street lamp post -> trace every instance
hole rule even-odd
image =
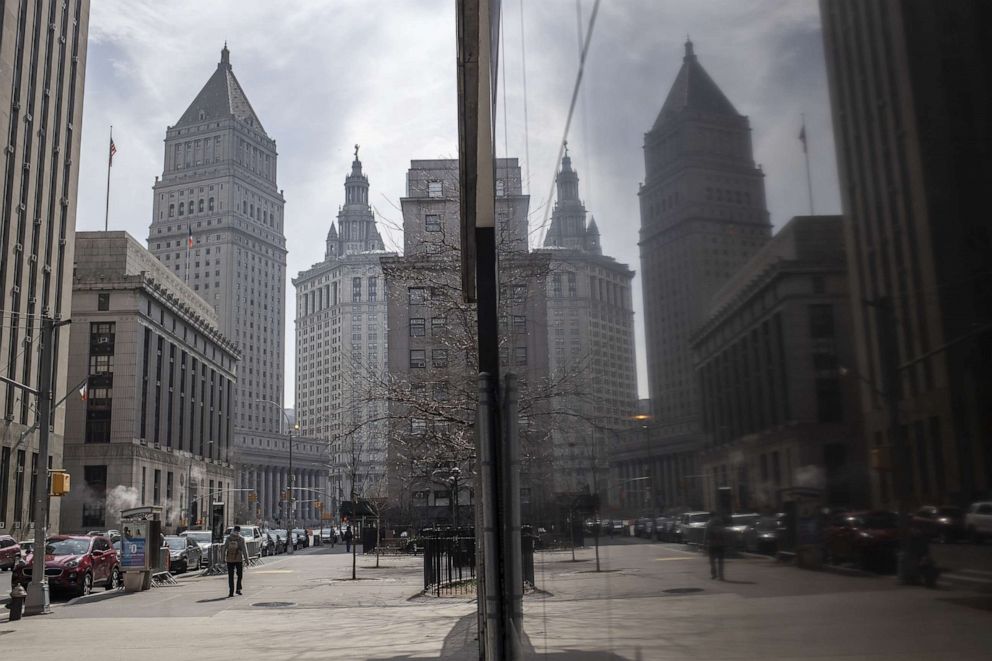
[[[287,424],[288,432],[289,456],[289,473],[288,478],[287,501],[289,524],[289,528],[287,532],[287,539],[291,539],[291,536],[295,527],[295,509],[294,486],[295,478],[293,470],[293,438],[292,433],[294,429],[298,429],[298,424],[291,422],[288,416],[282,408],[277,402],[271,400],[257,399],[256,402],[272,405],[277,408],[283,416]],[[287,544],[289,554],[293,554],[294,550],[292,544]]]
[[[458,508],[459,506],[458,499],[459,482],[461,470],[457,465],[447,469],[439,469],[434,471],[432,475],[445,474],[449,476],[444,479],[444,483],[452,491],[450,500],[452,507],[452,525],[455,531],[456,535],[459,528],[458,521]]]

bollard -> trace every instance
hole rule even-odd
[[[19,584],[15,584],[10,593],[10,600],[9,608],[10,610],[9,621],[17,621],[21,619],[27,593],[23,586]]]

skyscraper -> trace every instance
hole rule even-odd
[[[594,218],[587,220],[587,211],[579,195],[579,179],[566,150],[556,182],[557,198],[542,252],[549,257],[550,271],[547,280],[547,317],[544,328],[535,328],[534,332],[547,332],[551,380],[561,385],[552,396],[555,421],[552,430],[552,448],[554,491],[558,493],[592,492],[607,484],[606,463],[607,449],[616,442],[618,431],[631,425],[637,402],[633,315],[631,295],[632,269],[602,253],[599,230]]]
[[[286,261],[283,208],[284,198],[276,183],[277,165],[276,143],[267,134],[232,69],[229,52],[225,44],[217,68],[175,125],[166,131],[163,175],[154,185],[153,216],[148,239],[148,249],[216,310],[222,334],[231,339],[240,351],[233,411],[235,462],[242,463],[287,455],[289,446],[281,433],[284,369],[284,349]],[[260,492],[260,500],[274,510],[266,500],[278,491],[275,485]]]
[[[992,177],[989,80],[992,75],[992,49],[988,38],[992,6],[980,0],[938,3],[919,0],[847,2],[820,2],[847,241],[852,313],[867,444],[872,448],[874,501],[880,506],[899,507],[922,503],[968,502],[992,488],[992,408],[992,278],[989,268],[992,239],[987,190]],[[886,403],[878,392],[894,393],[896,403]]]
[[[5,137],[0,164],[0,250],[3,254],[0,263],[0,365],[6,378],[37,389],[41,365],[40,319],[43,314],[60,320],[69,317],[79,162],[80,135],[90,2],[86,0],[70,3],[3,3],[0,25],[0,129]],[[3,413],[0,438],[0,534],[13,534],[23,540],[34,522],[35,475],[45,475],[43,465],[39,474],[37,398],[13,386],[0,386],[0,409]],[[52,388],[57,402],[73,384],[67,384],[68,328],[56,329]],[[55,407],[51,421],[50,466],[61,469],[64,408]],[[58,498],[51,501],[51,529],[58,530],[59,504]]]
[[[386,379],[387,344],[386,340],[387,318],[385,287],[380,260],[386,254],[368,199],[369,184],[356,148],[355,158],[345,182],[345,201],[327,235],[324,259],[292,280],[296,290],[296,379],[295,412],[301,436],[327,445],[330,470],[326,504],[331,512],[338,512],[341,501],[349,500],[353,489],[359,497],[383,496],[377,492],[385,474],[387,423],[385,415],[386,403],[371,396]]]
[[[738,112],[701,65],[690,42],[686,42],[683,63],[652,128],[644,135],[645,180],[639,191],[641,212],[640,241],[648,376],[653,418],[652,435],[670,448],[676,447],[688,454],[675,460],[674,475],[686,475],[692,452],[699,442],[700,393],[689,340],[690,332],[703,321],[711,296],[771,236],[762,171],[754,164],[749,119]],[[669,475],[665,460],[650,460],[650,471]],[[624,463],[638,463],[637,456],[630,456]],[[639,468],[629,470],[637,477]]]

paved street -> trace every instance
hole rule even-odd
[[[892,577],[852,576],[805,571],[757,558],[728,560],[726,582],[711,581],[704,557],[681,546],[624,540],[601,547],[602,573],[596,573],[592,549],[579,549],[575,563],[567,550],[536,554],[537,592],[525,598],[525,626],[528,650],[551,659],[763,659],[768,658],[985,659],[992,640],[992,595],[951,587],[932,590],[897,586]],[[156,659],[184,649],[211,656],[249,647],[264,659],[473,659],[475,600],[465,596],[445,598],[418,597],[423,567],[421,557],[383,558],[377,570],[374,558],[358,557],[359,581],[350,581],[350,558],[340,546],[267,559],[264,565],[247,571],[245,596],[226,599],[226,577],[181,577],[179,585],[132,595],[98,592],[89,597],[55,605],[53,615],[10,623],[0,619],[0,646],[6,658],[55,658],[71,650],[73,659],[103,659],[111,648]],[[266,602],[289,602],[284,608],[264,607]]]

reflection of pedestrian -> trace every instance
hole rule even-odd
[[[228,569],[229,597],[233,597],[235,592],[235,572],[237,576],[236,593],[242,595],[243,564],[249,559],[245,541],[240,532],[240,526],[235,526],[224,542],[225,561]]]
[[[726,537],[725,523],[721,515],[714,514],[705,527],[704,543],[708,552],[712,579],[724,580],[724,568]]]
[[[346,552],[350,553],[353,536],[351,527],[349,524],[346,528],[342,536],[344,541],[346,545]]]

